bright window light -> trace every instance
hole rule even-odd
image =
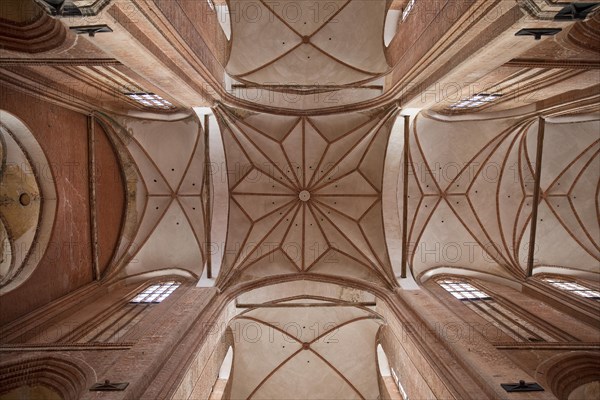
[[[437,282],[447,291],[473,311],[510,337],[519,342],[540,342],[544,341],[551,342],[557,340],[552,335],[546,332],[532,322],[519,315],[518,313],[502,304],[497,302],[488,294],[466,282],[461,280],[448,278]]]
[[[164,99],[160,96],[153,93],[140,92],[136,93],[125,93],[125,95],[139,103],[147,107],[165,109],[171,109],[175,108],[172,103]]]
[[[140,293],[134,298],[129,302],[138,304],[143,303],[160,303],[180,286],[180,283],[173,281],[150,285]]]
[[[404,22],[406,20],[413,9],[415,5],[416,0],[410,0],[406,6],[402,14],[402,21]]]
[[[493,102],[497,100],[502,94],[494,94],[480,93],[482,94],[477,94],[467,99],[458,102],[450,106],[451,109],[457,109],[478,108],[485,105]]]
[[[487,300],[491,299],[489,295],[482,291],[465,282],[460,282],[452,280],[443,280],[439,282],[440,286],[450,293],[456,298],[460,300]]]
[[[600,300],[600,292],[596,291],[584,286],[574,282],[561,279],[557,278],[543,278],[542,280],[559,289],[565,291],[570,292],[582,297],[591,299]]]
[[[407,393],[405,389],[401,383],[397,374],[395,370],[391,368],[391,372],[394,380],[396,384],[403,399],[404,400],[409,400]]]

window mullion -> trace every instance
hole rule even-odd
[[[482,314],[478,313],[483,317],[483,314],[489,318],[484,318],[493,324],[502,331],[509,336],[518,341],[527,341],[526,339],[513,329],[507,325],[494,315],[489,312],[489,311],[485,309],[476,301],[469,300],[469,304],[470,304],[477,308]],[[493,321],[489,320],[490,317]],[[498,325],[494,324],[495,321]]]
[[[126,322],[122,324],[121,328],[115,331],[111,336],[107,338],[107,341],[110,342],[117,336],[124,331],[126,332],[130,327],[131,322],[135,320],[139,315],[145,312],[149,309],[151,305],[147,303],[140,307],[139,311],[133,314]],[[125,315],[129,315],[133,313],[129,313]]]
[[[98,341],[99,338],[108,330],[112,327],[116,325],[120,321],[128,315],[129,315],[134,308],[132,307],[125,307],[125,312],[122,313],[119,317],[108,324],[102,329],[92,337],[87,340],[87,342],[93,342]]]
[[[522,318],[515,315],[510,311],[506,309],[501,305],[495,302],[491,302],[487,305],[499,314],[503,316],[505,319],[510,321],[516,325],[518,329],[522,329],[523,330],[533,337],[543,340],[545,340],[544,338],[530,329],[521,322],[515,318]],[[528,338],[525,338],[525,341],[529,341]],[[514,315],[509,315],[509,313]]]

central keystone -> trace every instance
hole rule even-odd
[[[304,202],[308,201],[310,198],[310,192],[306,191],[308,190],[304,190],[299,193],[299,199]]]

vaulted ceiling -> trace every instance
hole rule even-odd
[[[397,112],[395,108],[333,116],[313,117],[280,116],[262,113],[251,113],[223,107],[217,109],[221,125],[228,169],[228,181],[230,196],[228,236],[220,280],[223,285],[236,281],[265,276],[295,273],[317,273],[359,278],[375,282],[390,284],[394,281],[384,239],[381,199],[386,144]]]
[[[408,211],[410,263],[415,277],[435,267],[452,266],[519,279],[526,275],[534,190],[538,123],[537,118],[525,118],[451,122],[425,114],[417,117],[411,131]],[[545,122],[540,189],[542,200],[539,207],[535,245],[535,265],[558,266],[597,273],[600,258],[600,228],[598,223],[600,186],[598,172],[600,168],[600,123],[596,117],[575,120],[558,119]]]
[[[374,344],[383,321],[377,314],[367,308],[358,308],[344,302],[310,298],[285,299],[268,303],[262,308],[247,309],[229,323],[234,335],[244,335],[244,339],[236,342],[231,391],[231,399],[281,399],[285,398],[320,399],[377,399],[379,394],[376,350]]]
[[[193,116],[179,121],[150,123],[144,120],[118,116],[114,118],[102,118],[106,122],[113,139],[122,147],[122,162],[129,165],[127,180],[129,204],[120,241],[110,273],[119,277],[150,273],[158,271],[163,274],[171,272],[185,273],[198,280],[204,267],[206,248],[205,228],[206,224],[205,157],[205,135],[197,117]]]
[[[510,0],[458,2],[455,8],[440,3],[428,8],[417,1],[407,13],[408,1],[341,0],[316,2],[229,1],[199,2],[135,1],[129,10],[121,1],[73,1],[68,11],[97,14],[94,22],[106,24],[113,32],[99,32],[92,36],[78,35],[82,19],[48,17],[48,3],[28,1],[17,13],[7,13],[0,28],[0,78],[6,85],[81,112],[94,112],[108,132],[124,171],[127,197],[120,237],[108,274],[113,278],[171,270],[199,279],[211,263],[212,249],[205,243],[218,228],[217,284],[223,288],[245,281],[282,275],[323,274],[395,287],[399,254],[405,250],[408,270],[417,278],[444,265],[519,279],[525,276],[536,162],[537,111],[555,115],[597,113],[600,58],[594,39],[600,37],[600,14],[592,12],[585,20],[560,21],[552,18],[564,5],[553,1],[514,2]],[[598,247],[597,200],[597,117],[549,121],[542,168],[536,263],[592,272],[598,260]],[[191,112],[191,107],[209,105],[218,121],[210,133],[222,141],[225,183],[205,178],[207,123]],[[535,25],[560,29],[556,36],[536,39],[514,35],[529,23],[533,17]],[[158,109],[135,100],[131,93],[158,93],[173,106]],[[482,91],[497,94],[492,101],[458,109],[452,105]],[[217,221],[211,211],[216,208],[214,187],[220,187],[227,210]],[[411,114],[407,146],[400,136],[405,122],[396,116],[401,112]],[[406,222],[401,215],[404,180],[408,189]],[[401,172],[401,153],[411,153],[408,173]],[[403,225],[407,226],[404,250],[398,235]],[[36,46],[26,46],[23,38],[37,37]],[[219,21],[218,9],[230,14],[227,21]],[[565,244],[559,252],[551,243],[557,240]],[[406,105],[431,110],[419,114]],[[220,28],[230,22],[231,37]],[[240,96],[241,89],[250,91],[256,97]],[[437,256],[427,256],[433,242]]]
[[[313,2],[288,0],[275,2],[266,0],[252,2],[233,0],[229,7],[236,12],[232,20],[232,48],[226,71],[237,80],[261,85],[310,86],[355,84],[371,80],[389,70],[384,51],[383,30],[388,5],[386,1],[370,2],[359,0],[337,0],[325,2]]]
[[[237,345],[231,389],[233,398],[324,398],[378,398],[375,339],[382,320],[369,309],[305,294],[322,279],[392,292],[442,272],[525,280],[531,267],[598,277],[600,261],[600,52],[600,13],[591,14],[586,20],[554,20],[564,3],[551,0],[465,0],[434,2],[416,0],[414,11],[399,16],[409,1],[361,0],[303,1],[98,0],[72,2],[86,17],[53,18],[29,1],[22,14],[0,20],[0,84],[68,110],[91,120],[81,142],[93,149],[93,121],[100,123],[120,165],[125,198],[116,248],[108,266],[97,278],[110,282],[174,275],[229,293],[244,284],[264,286],[289,277],[307,285],[281,288],[305,295],[293,298],[286,292],[248,307],[232,321],[244,332],[252,326],[277,332],[277,340],[242,341]],[[89,210],[72,206],[82,199],[65,194],[59,200],[86,221],[106,216],[90,178]],[[16,150],[17,143],[2,131],[3,180],[7,182],[6,160],[27,164],[27,157]],[[556,36],[540,38],[515,35],[521,28],[561,28]],[[17,198],[3,190],[2,225],[7,232],[12,226],[10,208]],[[161,96],[174,107],[160,108],[134,100],[132,93]],[[221,30],[215,5],[230,10],[231,39]],[[452,105],[484,92],[494,101],[458,109]],[[77,33],[92,22],[111,29],[91,35]],[[394,14],[393,38],[386,47],[384,40],[385,22]],[[33,224],[19,231],[26,245],[32,243]],[[533,265],[527,260],[531,238],[535,243]],[[540,117],[546,117],[544,141],[540,140]],[[276,329],[291,323],[298,324],[298,332]],[[0,266],[1,275],[14,260],[6,257]],[[15,37],[37,38],[34,47]],[[536,186],[541,192],[539,207],[534,199]],[[306,336],[316,324],[320,334]],[[34,203],[38,192],[30,179]],[[0,229],[1,242],[10,236]],[[326,340],[335,334],[340,342]]]

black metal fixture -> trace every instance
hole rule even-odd
[[[108,26],[104,24],[100,25],[94,25],[80,26],[76,26],[70,27],[70,29],[75,31],[75,33],[80,34],[87,34],[91,37],[94,37],[96,33],[113,32],[113,30]]]
[[[501,384],[502,388],[507,392],[511,393],[512,392],[525,392],[544,391],[544,389],[538,384],[534,382],[526,382],[523,380],[521,380],[517,383],[513,383]]]
[[[558,28],[524,28],[517,32],[514,36],[534,36],[536,40],[540,40],[542,36],[552,36],[562,31],[562,29]]]
[[[556,20],[582,20],[586,18],[600,3],[571,3],[559,11],[554,18]]]
[[[113,383],[108,380],[108,379],[103,382],[94,384],[89,390],[92,391],[124,391],[130,383],[126,382],[118,383]]]
[[[36,0],[50,15],[59,16],[84,16],[80,8],[74,4],[73,4],[71,0]]]
[[[50,12],[52,15],[56,15],[60,14],[64,4],[65,0],[43,0],[43,3],[45,3],[46,7]]]

